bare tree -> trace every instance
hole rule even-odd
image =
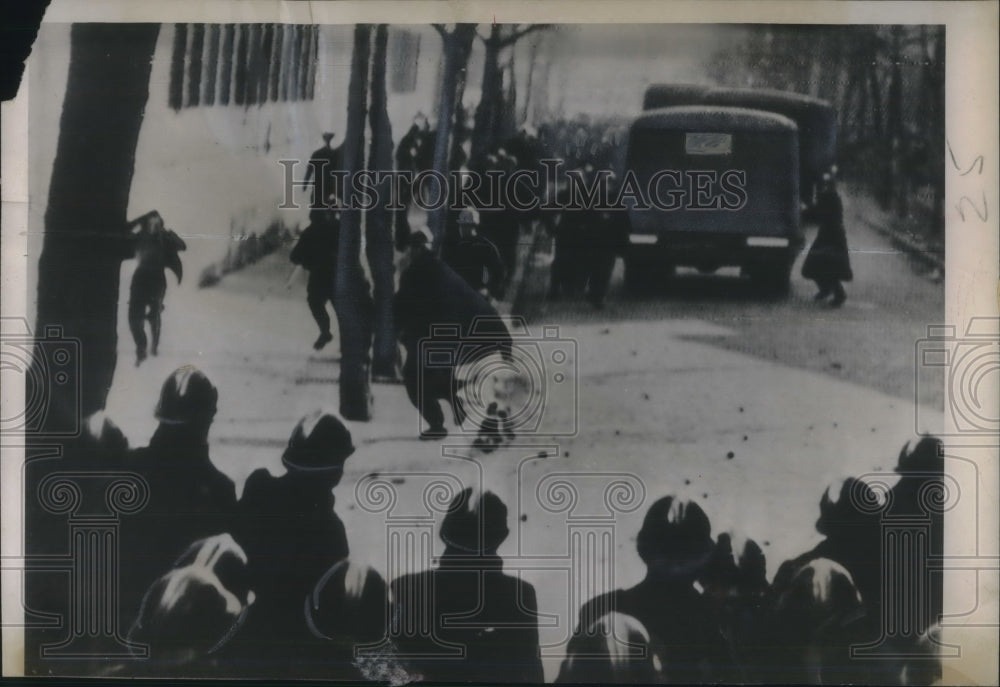
[[[372,337],[373,306],[367,281],[360,261],[362,212],[351,202],[342,210],[336,276],[334,303],[341,336],[340,413],[345,419],[363,421],[371,420],[370,361],[369,353]],[[367,113],[369,67],[372,25],[358,24],[355,28],[354,42],[348,98],[348,113],[343,152],[344,167],[350,179],[364,168],[364,130]]]
[[[505,98],[500,60],[501,51],[513,46],[522,38],[534,32],[552,28],[549,24],[516,25],[492,24],[488,36],[477,35],[483,43],[485,50],[481,97],[476,112],[470,159],[470,165],[474,167],[481,166],[490,148],[497,143],[502,124],[502,110],[505,106]],[[515,104],[511,103],[507,107],[513,108]]]
[[[74,24],[71,31],[70,66],[45,219],[45,234],[38,272],[37,333],[54,324],[62,327],[65,335],[80,340],[82,364],[82,408],[73,407],[75,399],[54,397],[53,411],[88,414],[103,408],[116,365],[119,277],[121,261],[130,256],[126,219],[137,142],[147,98],[152,56],[158,33],[157,25],[122,25]],[[113,97],[109,97],[109,84],[113,84]]]
[[[366,212],[366,253],[374,284],[374,308],[375,312],[373,358],[373,374],[377,377],[394,377],[397,352],[393,313],[394,277],[392,224],[392,211],[388,209],[390,198],[389,178],[377,186],[379,203]],[[384,23],[376,27],[372,64],[370,124],[371,138],[368,168],[372,171],[391,171],[393,167],[393,145],[391,125],[387,109],[386,78],[386,62],[388,29]]]
[[[126,216],[139,134],[148,97],[150,69],[159,29],[157,24],[108,24],[86,23],[71,26],[70,63],[44,224],[45,233],[38,268],[36,336],[48,340],[61,327],[61,336],[77,345],[58,348],[79,357],[56,362],[62,369],[69,365],[82,375],[74,384],[61,381],[46,364],[53,345],[38,346],[29,379],[40,379],[46,387],[32,390],[48,405],[40,429],[43,434],[76,428],[82,418],[103,408],[116,368],[118,304],[121,261],[131,255]],[[79,636],[79,623],[29,625],[25,635],[25,674],[48,674],[75,670],[63,660],[43,662],[41,646],[60,644],[67,652],[120,653],[124,647],[113,599],[87,599],[95,604],[91,620],[100,624],[96,634],[86,637]],[[25,480],[26,556],[64,554],[69,548],[66,516],[54,516],[42,510],[38,492],[39,480],[63,461],[26,461]],[[30,570],[26,575],[26,615],[37,622],[39,613],[55,613],[71,618],[66,580]],[[171,107],[181,87],[171,83]],[[54,441],[43,440],[49,454]],[[62,447],[71,451],[68,439]]]
[[[449,168],[452,133],[460,83],[464,88],[464,76],[476,31],[476,24],[459,23],[450,31],[440,24],[433,25],[442,39],[444,55],[444,65],[439,96],[439,118],[437,128],[433,161],[433,170],[446,178]],[[444,235],[446,214],[443,203],[440,209],[432,210],[429,214],[428,223],[434,236],[435,249],[439,249]],[[432,195],[448,192],[446,189],[432,189]]]

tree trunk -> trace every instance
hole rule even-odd
[[[78,408],[73,397],[61,398],[54,384],[51,412],[66,420],[63,413],[87,415],[103,408],[116,365],[118,304],[120,263],[130,254],[126,216],[138,137],[148,96],[149,74],[158,32],[157,25],[124,25],[74,24],[71,31],[70,66],[45,220],[45,234],[38,272],[38,302],[36,334],[43,338],[47,326],[61,326],[64,336],[79,340],[82,392]]]
[[[475,24],[457,24],[452,32],[441,31],[444,48],[444,65],[439,102],[439,114],[433,162],[433,171],[448,178],[450,145],[456,102],[456,95],[461,73],[465,70],[475,35]],[[428,212],[428,224],[434,236],[434,250],[439,250],[444,236],[447,202],[441,208]],[[432,198],[436,199],[439,189],[433,188],[437,184],[432,184]],[[440,189],[441,193],[447,193],[446,189]]]
[[[904,217],[908,212],[908,181],[913,170],[904,170],[902,164],[903,155],[907,154],[903,137],[902,104],[901,33],[903,28],[895,25],[892,29],[892,53],[887,105],[887,119],[886,144],[889,150],[885,180],[887,197],[890,198],[897,214]]]
[[[40,434],[64,434],[80,427],[81,419],[103,408],[116,366],[119,281],[122,260],[129,256],[127,213],[137,143],[148,95],[150,68],[159,30],[156,24],[73,24],[71,31],[70,64],[45,219],[43,246],[38,265],[37,317],[35,333],[39,342],[28,378],[41,379],[44,389],[26,389],[27,397],[39,396],[47,411],[41,419]],[[127,630],[119,624],[113,598],[69,598],[67,578],[37,570],[26,573],[26,619],[38,623],[37,612],[62,614],[62,623],[30,626],[25,631],[25,674],[55,674],[82,670],[80,663],[42,659],[42,646],[65,653],[84,652],[98,658],[125,650],[121,639]],[[66,515],[54,515],[43,510],[38,489],[41,479],[63,465],[62,460],[30,460],[25,467],[25,555],[65,555],[71,547]],[[26,454],[52,453],[54,446],[71,452],[71,439],[46,439],[30,435]],[[80,603],[90,610],[86,620],[98,628],[96,636],[81,634]],[[171,107],[181,86],[171,82]],[[60,381],[60,372],[70,372],[69,383]],[[60,346],[57,336],[71,342]],[[94,659],[82,669],[93,669]]]
[[[369,351],[372,335],[373,304],[360,260],[362,212],[349,202],[342,212],[334,300],[341,338],[340,413],[347,420],[366,421],[371,420],[370,365]],[[348,113],[343,152],[344,166],[350,179],[363,168],[364,127],[367,113],[368,82],[371,35],[371,24],[358,24],[355,29],[354,46],[348,96]]]
[[[374,328],[373,373],[376,377],[395,378],[397,351],[393,312],[394,278],[392,223],[392,211],[387,208],[391,201],[389,179],[377,185],[380,203],[366,212],[366,253],[374,284],[374,303],[375,317]],[[391,125],[387,110],[386,79],[387,28],[384,23],[376,27],[372,67],[372,88],[370,117],[371,143],[368,168],[373,171],[391,172],[393,168],[393,145]]]
[[[493,136],[497,114],[498,99],[501,95],[499,58],[500,48],[500,25],[494,24],[491,29],[491,35],[485,42],[484,68],[480,101],[476,111],[470,158],[470,168],[481,169],[491,148],[495,143]]]

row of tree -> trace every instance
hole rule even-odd
[[[925,211],[935,232],[943,233],[944,165],[944,121],[945,32],[943,26],[910,25],[872,26],[781,25],[749,28],[746,39],[718,52],[709,67],[709,75],[720,84],[788,90],[820,97],[832,103],[838,112],[839,158],[843,175],[867,186],[885,209],[890,209],[902,216]]]

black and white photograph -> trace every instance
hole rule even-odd
[[[997,684],[997,451],[1000,424],[997,290],[997,2],[896,3],[897,13],[854,2],[787,3],[782,11],[745,4],[544,3],[520,10],[478,3],[210,2],[198,7],[53,1],[38,25],[15,99],[3,105],[3,674],[40,677],[254,679],[386,684]]]

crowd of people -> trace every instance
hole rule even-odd
[[[150,659],[106,666],[105,674],[287,676],[402,683],[407,681],[507,683],[543,681],[538,622],[547,605],[521,575],[507,570],[499,549],[509,535],[511,514],[498,494],[470,486],[455,494],[439,526],[444,549],[435,567],[386,581],[378,570],[351,560],[350,533],[336,513],[333,493],[355,448],[350,430],[336,414],[316,410],[295,424],[281,459],[286,472],[277,478],[262,468],[250,475],[239,500],[232,481],[212,463],[209,432],[221,397],[203,372],[185,365],[166,379],[155,411],[159,424],[147,447],[131,449],[113,422],[102,414],[90,419],[66,457],[96,468],[141,474],[150,492],[144,509],[121,520],[119,613],[134,647],[147,646]],[[581,606],[555,682],[715,682],[931,684],[941,672],[933,653],[942,606],[941,587],[933,584],[909,634],[888,635],[894,659],[852,657],[852,648],[886,641],[886,609],[899,608],[906,588],[883,584],[884,512],[872,506],[885,500],[863,481],[848,478],[822,493],[816,529],[824,538],[815,548],[781,564],[770,581],[763,550],[754,540],[729,532],[713,533],[709,518],[698,503],[665,494],[650,505],[634,541],[647,575],[635,586],[603,593]],[[899,478],[885,502],[895,514],[916,515],[929,490],[943,482],[943,456],[939,440],[927,437],[901,451],[896,468]],[[931,514],[931,550],[941,545],[941,513]]]

